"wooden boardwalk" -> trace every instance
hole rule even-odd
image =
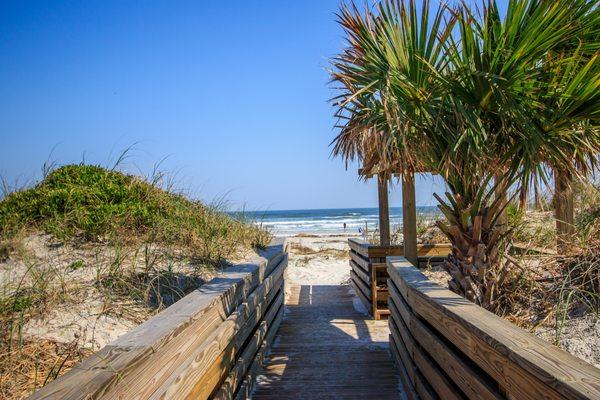
[[[253,399],[400,399],[398,375],[389,354],[389,329],[385,320],[376,321],[356,310],[354,302],[360,301],[352,294],[349,286],[306,286],[291,286],[287,290],[285,315],[262,373],[258,377]]]

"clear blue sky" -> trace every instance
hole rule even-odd
[[[99,1],[3,1],[0,6],[0,173],[11,183],[39,177],[41,167],[53,148],[52,158],[61,164],[81,161],[84,154],[87,162],[107,164],[126,146],[138,142],[126,169],[147,173],[155,162],[168,155],[162,168],[176,172],[179,186],[190,188],[192,195],[209,201],[223,195],[237,206],[243,204],[252,209],[283,209],[361,207],[377,206],[376,184],[359,182],[355,164],[346,171],[342,159],[331,159],[329,143],[335,135],[327,72],[328,60],[343,47],[343,35],[334,18],[340,0],[266,1],[128,1]],[[442,188],[430,178],[417,181],[417,204],[422,205],[436,204],[431,193]],[[400,189],[391,192],[391,206],[400,206]]]

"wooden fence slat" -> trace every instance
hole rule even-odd
[[[403,245],[381,246],[371,244],[361,239],[353,238],[349,238],[349,244],[350,248],[365,258],[384,258],[390,256],[404,256]],[[417,255],[420,257],[445,257],[451,253],[451,244],[420,244],[417,248]]]
[[[350,260],[350,265],[353,272],[362,280],[365,285],[368,285],[370,281],[369,276],[365,273],[363,269],[362,269],[352,260]]]
[[[356,263],[365,273],[369,274],[371,270],[371,265],[370,260],[364,258],[357,253],[350,249],[349,253],[350,259]]]
[[[226,274],[232,280],[225,285],[222,279],[214,280],[202,290],[195,291],[173,305],[168,309],[169,313],[163,313],[140,325],[131,332],[88,358],[57,380],[43,387],[32,395],[29,399],[45,399],[49,398],[72,399],[86,398],[84,393],[92,397],[106,396],[113,386],[160,350],[166,347],[176,346],[184,349],[200,345],[216,327],[220,325],[233,305],[242,300],[243,286],[251,284],[251,278],[243,279],[248,274],[257,274],[262,265],[255,265],[252,271],[243,275],[236,271]],[[193,334],[181,336],[184,331]],[[85,387],[80,385],[85,381]]]
[[[365,297],[370,300],[372,295],[371,290],[354,272],[352,269],[350,272],[351,280],[357,285]]]
[[[415,376],[415,389],[419,396],[423,400],[438,400],[439,398],[428,383],[418,371],[416,371]],[[444,398],[440,400],[445,400]]]
[[[436,364],[432,362],[424,352],[420,350],[420,346],[416,346],[413,351],[414,353],[414,361],[418,369],[429,384],[442,400],[460,400],[464,398],[459,390],[455,389],[451,382],[441,371]]]
[[[390,280],[389,288],[390,290],[390,307],[393,315],[400,315],[406,330],[412,332],[412,335],[423,349],[427,349],[427,353],[437,362],[448,375],[463,391],[470,399],[489,400],[497,400],[503,398],[489,384],[484,378],[480,377],[479,373],[468,366],[463,360],[462,354],[458,354],[452,350],[442,341],[412,313],[400,294],[392,280]]]
[[[244,400],[250,397],[256,378],[260,374],[263,362],[267,351],[275,337],[275,336],[283,318],[284,307],[281,306],[272,328],[268,332],[257,354],[254,358],[242,383],[239,387],[234,397],[239,400]]]
[[[369,300],[371,302],[367,308],[371,314],[375,319],[379,319],[389,314],[389,310],[382,304],[387,300],[388,294],[381,286],[381,281],[386,280],[388,276],[387,271],[386,256],[403,255],[403,245],[389,246],[380,246],[371,244],[363,240],[355,238],[348,238],[349,248],[349,255],[352,268],[370,290],[368,296],[363,287],[363,292]],[[445,257],[451,252],[451,246],[447,244],[438,245],[433,243],[432,245],[421,245],[417,247],[418,259],[425,262],[429,260],[438,259],[442,256]],[[367,276],[366,278],[361,272],[361,268]],[[356,282],[356,286],[360,286],[360,282]]]
[[[261,322],[261,314],[265,311],[257,312],[255,316],[244,324],[239,330],[236,339],[229,342],[227,346],[206,371],[196,376],[192,374],[189,367],[183,366],[180,370],[182,375],[192,377],[187,379],[192,385],[190,390],[185,390],[181,394],[172,386],[167,387],[167,391],[161,391],[161,398],[185,398],[204,399],[208,398],[211,393],[218,389],[219,385],[228,375],[236,360],[237,353],[241,350],[245,340],[253,333],[257,330]],[[271,292],[280,294],[276,297],[269,294],[269,299],[263,303],[265,307],[270,306],[269,311],[273,314],[265,313],[264,320],[266,321],[274,317],[274,312],[276,312],[283,303],[283,293],[279,291],[275,291]],[[179,382],[184,381],[178,377],[173,380]],[[174,395],[167,395],[170,391]],[[163,397],[162,393],[168,393]]]
[[[370,245],[369,243],[360,239],[351,238],[348,242],[349,242],[349,246],[353,251],[367,259],[369,258],[368,249]]]
[[[404,323],[401,318],[398,317],[398,311],[393,297],[389,300],[389,304],[391,312],[391,315],[389,319],[390,323],[390,329],[398,332],[403,342],[407,352],[413,361],[414,362],[413,356],[414,352],[415,344],[415,340],[411,333],[409,329]]]
[[[255,358],[260,356],[258,354],[268,333],[277,322],[277,317],[281,321],[281,314],[280,310],[273,307],[260,325],[247,345],[243,350],[226,380],[221,385],[218,391],[210,398],[223,400],[233,398],[236,390],[243,380]],[[276,290],[283,291],[283,285]],[[272,313],[276,315],[271,315]]]
[[[405,371],[409,379],[411,384],[415,387],[415,372],[416,368],[410,354],[411,348],[410,350],[411,343],[405,343],[399,330],[397,326],[393,322],[393,315],[390,315],[390,318],[388,318],[388,322],[390,330],[391,335],[393,339],[401,361]]]
[[[388,259],[390,276],[411,309],[442,334],[468,357],[497,381],[503,390],[513,397],[527,399],[552,398],[566,398],[583,399],[600,397],[600,370],[539,339],[508,322],[455,294],[431,282],[402,258]]]
[[[234,356],[236,352],[230,353],[227,358],[227,349],[231,352],[235,350],[235,338],[241,331],[243,334],[242,341],[252,333],[251,329],[258,323],[268,304],[264,299],[269,296],[267,292],[268,286],[264,284],[251,295],[252,300],[247,303],[243,303],[211,336],[204,344],[193,352],[183,363],[179,363],[176,371],[168,373],[168,377],[152,397],[161,398],[184,398],[191,395],[195,398],[205,398],[214,390],[214,386],[225,376],[230,372],[222,368],[218,368],[218,376],[209,374],[210,366],[217,362],[219,365],[226,364],[226,359]],[[284,267],[283,263],[277,271],[282,275]],[[257,309],[257,315],[252,319],[253,308]],[[278,297],[283,301],[283,296],[281,292]],[[266,281],[273,285],[273,281]],[[247,326],[246,321],[251,321]],[[272,290],[271,295],[276,294]]]
[[[424,378],[414,361],[412,353],[414,349],[414,341],[411,337],[406,343],[403,338],[409,338],[410,334],[407,335],[408,331],[403,333],[395,322],[393,312],[388,320],[394,349],[398,352],[399,358],[412,386],[420,399],[437,399],[437,396],[431,387]]]
[[[171,341],[163,348],[153,354],[147,362],[144,370],[137,370],[135,374],[123,374],[114,388],[105,394],[105,398],[118,398],[124,395],[131,399],[149,397],[164,384],[173,378],[173,374],[190,360],[193,355],[205,346],[210,337],[196,336],[193,331],[188,330],[185,335],[181,335]],[[261,303],[274,283],[273,279],[280,279],[286,264],[281,261],[278,268],[262,282],[248,298],[228,319],[211,332],[211,336],[227,328],[230,335],[241,329],[227,321],[237,317],[241,324],[251,316],[254,311]]]
[[[354,291],[365,307],[368,311],[371,309],[371,303],[369,299],[365,297],[365,296],[354,281],[355,280],[351,279],[350,284]]]
[[[89,357],[64,375],[33,394],[30,399],[67,399],[108,398],[115,396],[122,398],[148,398],[173,367],[179,368],[183,360],[197,353],[216,332],[220,332],[221,344],[209,347],[200,359],[220,359],[232,366],[236,358],[240,356],[241,348],[261,324],[261,319],[268,305],[263,303],[279,290],[272,285],[281,285],[281,279],[287,260],[287,247],[284,240],[277,239],[262,252],[262,256],[245,263],[229,267],[217,277],[109,345]],[[231,342],[227,344],[224,351],[214,353],[231,336]],[[219,381],[227,376],[219,365],[218,371]],[[233,314],[238,316],[238,324],[227,322]]]
[[[418,396],[411,382],[407,372],[400,357],[400,353],[394,340],[390,333],[390,351],[395,364],[398,370],[401,384],[409,400],[418,400]]]
[[[411,358],[416,370],[420,372],[431,387],[442,399],[459,400],[463,398],[434,362],[432,362],[416,343],[408,328],[403,322],[401,318],[397,319],[399,314],[394,303],[393,296],[390,300],[390,310],[393,312],[388,320],[390,325],[390,330],[395,333],[399,333],[407,353]],[[429,390],[426,391],[429,395]]]
[[[399,245],[386,246],[382,246],[374,245],[361,239],[355,238],[349,238],[349,244],[350,248],[367,259],[372,258],[384,258],[387,256],[399,256],[403,255],[403,246]]]

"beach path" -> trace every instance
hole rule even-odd
[[[389,354],[388,345],[389,329],[385,320],[375,321],[359,310],[362,306],[346,284],[330,285],[290,284],[286,290],[286,309],[284,319],[275,339],[261,375],[259,375],[252,398],[256,400],[266,399],[401,399],[397,374]]]

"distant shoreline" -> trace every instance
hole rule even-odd
[[[231,215],[239,216],[267,229],[277,236],[292,236],[303,233],[317,235],[343,235],[360,236],[364,230],[371,232],[378,229],[379,221],[379,213],[378,208],[340,208],[336,209],[317,209],[295,210],[261,211],[235,213]],[[439,210],[434,206],[423,206],[416,208],[419,218],[431,221],[441,217]],[[402,229],[402,207],[390,207],[390,223],[392,230]]]

